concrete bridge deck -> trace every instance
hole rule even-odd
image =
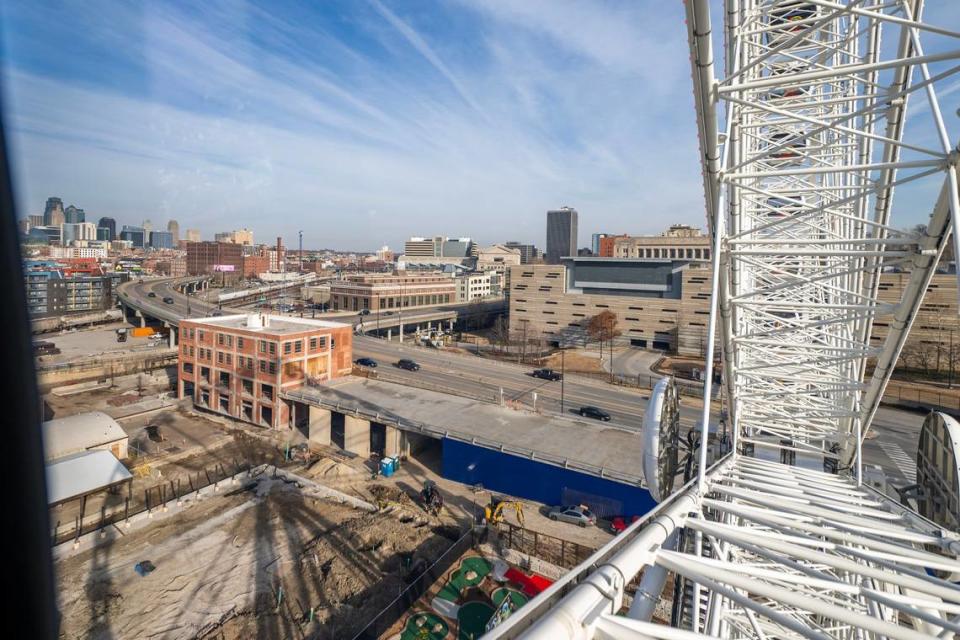
[[[346,379],[326,386],[308,387],[279,394],[283,399],[343,414],[352,420],[359,419],[438,439],[449,438],[590,475],[635,485],[642,485],[641,471],[642,445],[639,433],[610,426],[600,422],[579,420],[515,410],[487,402],[375,380],[361,379]]]

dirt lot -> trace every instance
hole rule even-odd
[[[421,519],[383,513],[373,513],[303,496],[294,485],[266,478],[255,486],[202,502],[173,517],[58,563],[56,567],[63,623],[61,638],[300,638],[349,638],[380,610],[404,587],[404,554],[429,560],[451,544],[451,531]],[[135,564],[148,559],[157,569],[142,578],[134,571]],[[310,608],[314,608],[314,622],[308,623]]]

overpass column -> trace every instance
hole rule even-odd
[[[164,324],[168,327],[168,347],[173,348],[177,346],[177,328],[167,323]]]
[[[348,451],[357,455],[362,458],[366,458],[370,456],[370,424],[369,420],[349,415],[344,415],[344,448]]]
[[[310,405],[309,408],[308,440],[312,443],[325,446],[331,445],[331,430],[332,414],[330,410]]]
[[[448,332],[452,333],[454,329],[454,321],[455,320],[451,319],[448,322]]]
[[[402,452],[401,445],[401,430],[391,425],[385,425],[385,455],[389,457],[399,456]]]
[[[399,331],[398,335],[399,341],[402,345],[403,340],[404,328],[402,321],[399,325]]]
[[[139,317],[140,321],[140,327],[142,328],[146,326],[145,316],[143,314],[140,310],[136,310],[135,315],[137,317]]]
[[[390,341],[392,340],[392,329],[387,329],[387,340]]]

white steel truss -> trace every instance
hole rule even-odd
[[[960,71],[960,32],[923,22],[923,0],[724,0],[723,79],[716,78],[709,0],[685,0],[714,270],[706,380],[712,380],[714,337],[719,337],[735,450],[706,471],[710,384],[705,385],[699,476],[490,633],[494,638],[785,638],[904,639],[960,637],[960,534],[943,529],[861,483],[861,446],[927,286],[960,214],[957,184],[958,152],[947,133],[935,93],[939,83]],[[899,233],[890,219],[895,187],[922,180],[940,188],[924,233]],[[909,281],[899,303],[883,305],[878,294],[881,269],[901,269]],[[673,599],[672,625],[650,623],[659,601]],[[884,343],[871,342],[872,321],[881,314],[892,318]],[[907,118],[925,119],[930,134],[905,137]],[[823,471],[788,464],[798,457],[823,466]],[[725,105],[724,132],[720,131],[719,105]],[[673,582],[673,598],[665,598],[665,586]],[[868,360],[876,363],[868,379]]]

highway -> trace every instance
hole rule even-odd
[[[354,339],[354,358],[370,357],[378,362],[377,373],[382,380],[471,397],[491,402],[499,402],[502,388],[504,402],[517,402],[529,408],[533,406],[533,392],[537,395],[537,409],[546,414],[560,414],[561,383],[534,378],[529,374],[535,367],[448,352],[359,335]],[[915,482],[915,470],[910,459],[915,459],[918,436],[924,413],[882,406],[875,418],[871,438],[864,444],[864,460],[869,465],[878,465],[898,483]],[[627,430],[640,431],[649,391],[608,385],[602,381],[575,375],[566,376],[563,386],[565,414],[572,417],[581,406],[590,405],[599,407],[611,414],[610,425]],[[208,315],[218,307],[180,293],[173,288],[174,279],[128,282],[120,287],[121,299],[157,318],[175,324],[182,318]],[[700,415],[700,400],[683,397],[681,404],[681,424],[684,431],[698,423]],[[361,317],[354,313],[327,313],[322,318],[358,325],[362,319],[369,324],[372,316]],[[437,309],[428,309],[403,314],[405,323],[425,322]],[[421,366],[421,371],[411,372],[392,366],[401,357],[415,359]],[[173,298],[173,304],[164,304],[163,297]],[[719,417],[714,410],[710,421],[717,422]],[[224,307],[223,313],[235,311]]]

